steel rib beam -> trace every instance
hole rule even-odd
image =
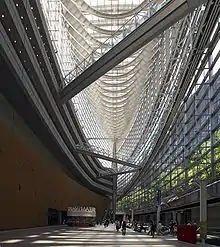
[[[137,168],[137,165],[133,164],[129,162],[117,159],[104,155],[96,153],[86,150],[78,148],[73,149],[75,150],[71,150],[74,152],[84,154],[89,156],[98,158],[109,161],[114,162],[118,164],[124,165],[129,167],[136,168]]]
[[[112,173],[105,173],[101,174],[98,176],[97,177],[97,178],[101,178],[110,177],[112,176],[125,174],[130,173],[136,172],[140,170],[141,168],[140,166],[139,168],[126,171],[119,172],[115,173],[114,172]]]
[[[90,66],[77,77],[60,92],[60,99],[62,103],[65,103],[110,70],[125,59],[130,56],[135,52],[148,43],[168,28],[174,24],[185,16],[193,11],[197,7],[207,0],[172,0],[151,17],[138,27],[131,33],[94,63]]]
[[[181,85],[180,90],[174,102],[176,102],[173,107],[169,114],[166,124],[157,142],[155,152],[152,153],[150,157],[146,162],[145,166],[142,171],[143,173],[149,167],[148,164],[150,164],[158,153],[163,144],[166,139],[166,134],[168,130],[172,125],[179,107],[181,106],[181,103],[188,88],[190,87],[189,92],[192,92],[193,87],[195,84],[195,82],[190,86],[192,76],[194,74],[200,60],[201,60],[202,54],[201,52],[196,55],[196,51],[201,51],[206,48],[208,43],[210,47],[209,39],[217,19],[216,19],[219,15],[219,10],[215,10],[214,15],[216,17],[213,17],[213,13],[206,16],[208,18],[203,21],[205,30],[201,30],[198,34],[197,40],[197,44],[192,51],[190,66],[186,70],[182,80],[182,84]],[[139,176],[135,176],[123,193],[124,196],[129,190],[140,178]],[[209,0],[209,9],[219,6],[219,0],[213,2]],[[189,94],[186,96],[189,97]]]

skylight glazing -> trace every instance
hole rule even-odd
[[[175,49],[176,36],[179,25],[178,24],[125,60],[114,68],[85,90],[72,99],[74,103],[77,115],[90,144],[94,146],[101,147],[112,154],[113,146],[114,142],[116,145],[117,156],[123,156],[132,163],[140,164],[143,159],[150,151],[154,136],[163,120],[163,115],[169,103],[169,96],[175,93],[175,82],[171,85],[165,84],[166,88],[161,89],[165,79],[166,68],[169,64],[169,59]],[[137,19],[138,22],[147,15],[152,14],[167,1],[151,0],[142,1],[137,0],[46,0],[41,0],[44,11],[50,32],[62,70],[64,78],[86,58],[95,50],[101,53],[101,47],[109,46],[106,40],[115,35],[123,37],[120,28],[124,25],[125,29],[133,30],[136,27],[131,25],[129,21],[137,12],[141,13]],[[133,174],[127,174],[119,177],[119,186],[123,178],[130,178]],[[162,107],[156,118],[153,117],[155,112],[160,107]],[[119,166],[120,170],[128,169],[130,168]],[[108,161],[103,165],[112,166]],[[147,135],[149,139],[145,139]]]

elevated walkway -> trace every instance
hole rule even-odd
[[[65,82],[69,84],[63,88],[60,93],[60,98],[62,103],[66,102],[99,78],[110,70],[125,59],[130,56],[152,40],[168,28],[174,24],[185,16],[193,11],[197,7],[207,1],[203,0],[170,0],[166,5],[159,10],[153,15],[145,21],[133,31],[124,38],[112,48],[96,60],[95,55],[95,51],[90,55],[93,56],[88,58],[73,71],[73,80],[70,82]],[[94,63],[90,64],[94,59]]]

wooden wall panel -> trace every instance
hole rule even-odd
[[[47,224],[47,208],[55,208],[59,210],[65,210],[70,205],[74,204],[85,205],[93,205],[97,207],[97,213],[100,218],[108,204],[108,199],[90,191],[65,175],[57,166],[53,164],[27,139],[20,134],[16,126],[8,125],[4,122],[0,121],[0,229],[23,228],[38,226],[42,226]]]

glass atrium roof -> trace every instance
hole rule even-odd
[[[102,148],[107,152],[112,153],[113,147],[113,143],[116,143],[116,149],[117,153],[124,156],[128,159],[132,156],[137,146],[146,147],[147,144],[141,139],[148,123],[161,87],[161,79],[165,70],[161,70],[154,74],[155,67],[155,63],[159,63],[160,50],[165,48],[165,45],[161,43],[161,37],[153,41],[131,56],[118,65],[82,92],[75,96],[72,100],[75,106],[79,120],[87,137],[90,144]],[[159,0],[49,0],[41,0],[50,33],[62,71],[64,78],[84,59],[90,55],[94,50],[99,51],[102,47],[111,46],[110,42],[105,41],[114,35],[122,39],[125,30],[135,29],[134,22],[129,21],[133,18],[137,24],[141,19],[145,18],[155,11],[167,1]],[[133,157],[132,162],[136,162],[143,154],[139,151],[139,157]],[[111,166],[110,162],[101,162],[106,166]],[[167,57],[165,63],[169,59],[168,54],[162,54]],[[171,50],[172,41],[169,45]],[[173,33],[169,33],[171,38]]]

